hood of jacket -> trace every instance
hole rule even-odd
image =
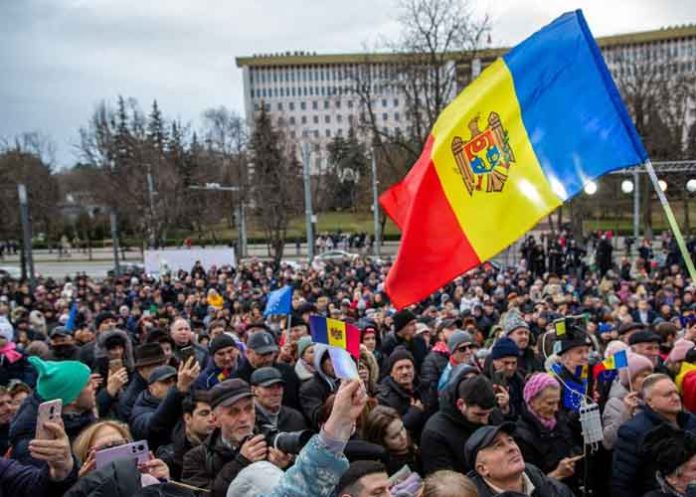
[[[94,348],[94,358],[97,359],[104,357],[108,357],[108,352],[104,344],[110,337],[119,336],[125,340],[124,358],[123,362],[127,369],[132,370],[134,366],[133,351],[132,343],[129,336],[125,331],[118,329],[113,329],[99,334],[96,340],[96,344]]]
[[[321,367],[321,363],[323,358],[325,354],[328,354],[329,347],[326,344],[315,344],[313,365],[315,369],[315,373],[326,383],[330,386],[332,392],[336,390],[337,386],[337,380],[328,376],[324,372]]]

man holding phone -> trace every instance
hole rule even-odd
[[[200,367],[203,368],[207,365],[208,353],[204,348],[194,342],[194,335],[188,320],[182,317],[178,317],[172,323],[170,327],[170,335],[174,342],[173,354],[180,363],[185,361],[190,355],[194,355]]]
[[[515,418],[522,412],[524,383],[521,376],[518,372],[518,363],[520,355],[520,350],[516,343],[510,338],[504,337],[496,341],[491,350],[490,357],[491,361],[488,370],[488,374],[493,384],[497,394],[506,391],[509,396],[509,409],[504,409],[505,413],[508,418]]]

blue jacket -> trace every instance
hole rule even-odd
[[[214,361],[210,358],[206,367],[200,374],[196,380],[193,386],[196,390],[209,390],[221,381],[218,377],[223,370],[215,365]],[[227,379],[233,378],[237,377],[236,369],[231,371]]]
[[[171,442],[171,437],[176,424],[182,416],[182,410],[181,403],[184,397],[175,387],[171,387],[164,399],[160,400],[151,395],[148,390],[141,392],[133,408],[129,424],[134,440],[147,439],[149,444],[149,448],[154,451],[160,446]]]
[[[626,422],[619,428],[614,451],[611,485],[613,497],[629,497],[640,496],[658,487],[655,479],[656,467],[651,459],[641,452],[641,446],[645,437],[649,432],[667,421],[660,415],[646,406],[643,410]],[[681,412],[678,417],[678,423],[681,429],[696,433],[696,415],[685,412]]]
[[[17,460],[23,464],[29,464],[39,467],[46,465],[42,462],[31,457],[28,448],[29,441],[35,438],[37,415],[38,417],[38,406],[43,400],[35,393],[25,399],[12,421],[10,427],[9,440],[12,447],[12,459]],[[91,410],[81,414],[63,413],[62,417],[66,433],[72,442],[83,429],[94,422],[96,419]]]
[[[147,381],[136,371],[132,376],[131,381],[119,397],[117,413],[120,419],[126,422],[128,422],[131,416],[134,404],[141,392],[147,389]]]
[[[349,466],[348,461],[341,451],[332,450],[324,438],[323,433],[312,437],[307,444],[301,451],[292,467],[286,471],[280,482],[272,492],[263,495],[262,497],[331,497],[340,478]]]
[[[52,497],[61,495],[74,484],[77,478],[76,466],[69,476],[64,480],[60,482],[55,482],[50,479],[47,466],[41,469],[31,466],[23,465],[12,459],[0,459],[0,497]]]

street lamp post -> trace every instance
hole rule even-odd
[[[23,248],[27,264],[31,289],[35,288],[35,277],[33,257],[32,242],[31,224],[28,206],[28,198],[25,185],[20,183],[18,185],[18,194],[20,206],[20,214],[23,231]]]
[[[305,208],[307,239],[307,247],[308,259],[310,264],[314,257],[314,236],[312,222],[313,224],[312,198],[311,191],[310,166],[310,153],[309,144],[305,142],[302,145],[301,151],[302,155],[304,187]]]
[[[376,156],[374,147],[373,147],[371,156],[372,178],[373,202],[374,239],[374,254],[376,257],[380,257],[381,233],[380,231],[379,214],[378,185],[377,177]]]

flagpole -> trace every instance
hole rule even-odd
[[[632,381],[630,370],[628,367],[625,367],[628,379],[629,387],[629,391],[632,392],[633,392]]]
[[[690,277],[693,282],[696,282],[696,269],[688,251],[687,247],[680,229],[672,210],[668,202],[664,193],[660,187],[659,182],[651,161],[647,159],[644,166],[650,178],[659,200],[664,210],[671,229],[686,265]]]

